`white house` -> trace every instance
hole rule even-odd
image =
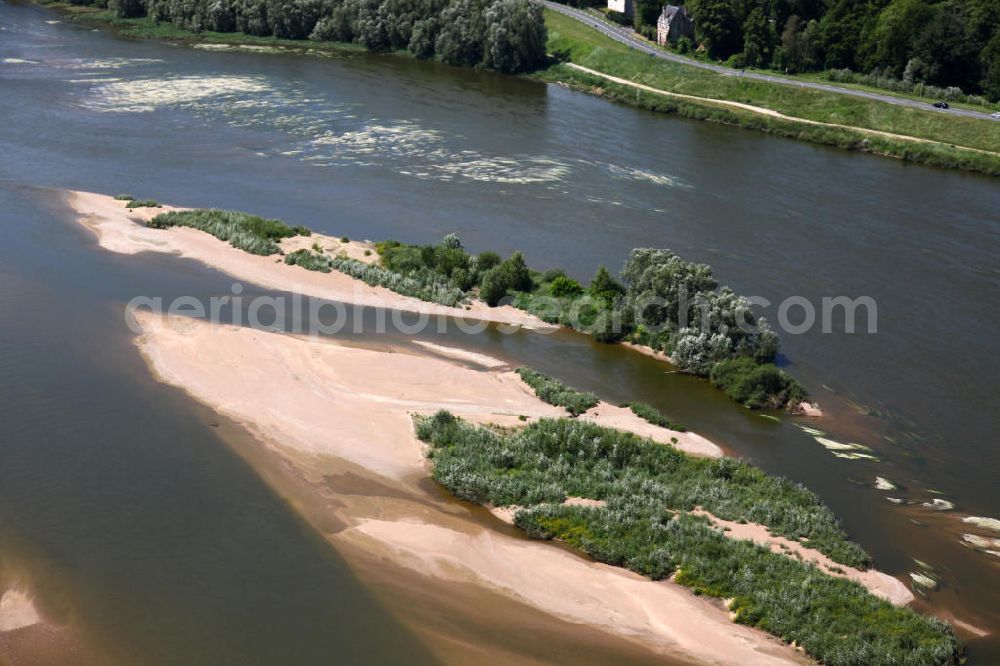
[[[633,0],[607,0],[607,8],[612,11],[618,12],[624,14],[629,17],[633,16]]]

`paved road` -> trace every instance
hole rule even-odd
[[[935,109],[930,103],[821,83],[795,80],[779,76],[752,72],[742,72],[730,67],[697,61],[653,46],[647,41],[637,37],[631,29],[609,23],[584,11],[548,0],[542,0],[543,4],[550,9],[571,17],[597,30],[610,38],[658,58],[715,72],[724,76],[736,77],[813,89],[871,99],[887,103],[947,114],[982,119],[991,119],[990,113],[955,108],[947,109]]]

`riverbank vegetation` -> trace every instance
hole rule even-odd
[[[530,289],[531,278],[522,255],[516,252],[504,261],[496,253],[487,251],[474,256],[467,253],[456,235],[450,233],[439,244],[420,246],[408,245],[392,240],[376,243],[376,249],[383,267],[419,281],[445,280],[455,289],[466,292],[476,289],[479,297],[491,306],[497,305],[510,289]]]
[[[575,328],[603,342],[627,341],[666,353],[677,368],[687,373],[705,377],[716,373],[719,387],[736,400],[751,408],[793,406],[806,399],[807,393],[801,385],[773,364],[778,348],[778,339],[764,318],[756,318],[749,300],[718,284],[709,266],[685,261],[670,250],[633,249],[617,280],[602,266],[586,289],[579,285],[567,291],[558,276],[548,281],[543,278],[531,292],[518,292],[512,303],[546,320]]]
[[[540,5],[529,0],[392,0],[385,2],[362,0],[298,0],[294,2],[278,2],[274,0],[74,0],[72,5],[90,5],[105,12],[91,19],[118,23],[132,21],[154,34],[156,26],[169,25],[190,33],[243,34],[253,37],[320,43],[335,42],[355,44],[371,51],[406,51],[419,58],[436,58],[450,64],[490,68],[509,73],[531,71],[545,64],[547,35]]]
[[[686,432],[685,426],[672,421],[656,408],[646,403],[640,402],[630,402],[622,406],[628,408],[635,414],[641,418],[652,424],[663,428],[680,432]]]
[[[686,4],[694,22],[694,39],[682,38],[674,47],[688,53],[699,45],[705,56],[738,67],[766,68],[791,73],[827,70],[835,81],[846,76],[880,87],[913,92],[931,87],[939,99],[960,99],[971,93],[1000,102],[1000,15],[994,0],[894,0],[875,3],[800,3],[736,2],[729,0],[689,0]],[[639,33],[655,38],[656,22],[663,4],[655,0],[636,0],[632,24]],[[986,103],[986,99],[981,98],[970,103]]]
[[[598,397],[592,393],[577,391],[558,380],[529,368],[522,367],[516,371],[523,381],[533,389],[538,398],[549,404],[563,407],[574,417],[584,413],[598,404]]]
[[[775,408],[787,404],[799,404],[808,397],[804,389],[795,379],[771,363],[755,363],[751,358],[741,357],[721,361],[713,365],[710,371],[710,381],[716,387],[724,391],[730,398],[751,408]]]
[[[570,17],[548,10],[545,17],[549,30],[549,51],[562,61],[567,61],[669,92],[749,104],[798,118],[847,127],[825,127],[771,117],[749,111],[663,96],[607,81],[560,64],[538,73],[540,79],[559,82],[627,104],[702,120],[730,124],[797,139],[943,167],[1000,175],[1000,136],[995,121],[949,115],[837,93],[721,75],[682,64],[651,58],[611,39]],[[855,131],[853,127],[910,136],[918,141],[909,141]]]
[[[221,240],[228,241],[232,246],[252,254],[267,256],[280,253],[278,242],[282,239],[297,236],[310,236],[310,230],[301,226],[291,227],[276,219],[268,219],[242,212],[213,209],[198,209],[182,211],[171,211],[158,215],[147,223],[150,228],[163,229],[177,226],[194,228],[212,235]]]
[[[737,622],[760,628],[800,647],[821,662],[833,666],[863,664],[957,664],[962,648],[948,625],[884,601],[854,582],[831,576],[811,565],[744,540],[731,539],[704,518],[687,513],[698,506],[723,519],[764,524],[775,534],[803,541],[843,565],[865,568],[871,560],[861,548],[848,540],[831,511],[815,495],[796,483],[766,475],[758,469],[732,458],[712,460],[690,457],[670,447],[623,432],[572,419],[540,420],[519,431],[502,431],[470,425],[445,412],[415,420],[419,439],[429,444],[435,479],[458,496],[475,503],[520,507],[514,523],[535,538],[562,540],[604,563],[625,567],[654,579],[669,577],[699,593],[727,600]],[[584,506],[562,504],[568,496],[602,500],[604,505]]]
[[[447,279],[437,276],[426,274],[417,279],[380,266],[362,262],[343,255],[332,256],[314,250],[300,249],[285,256],[284,262],[289,265],[297,265],[305,269],[327,273],[334,270],[359,280],[371,286],[384,287],[402,295],[451,307],[457,307],[467,300],[467,295],[461,290],[454,287]]]
[[[680,370],[707,378],[716,370],[717,386],[750,408],[796,405],[807,397],[804,387],[773,364],[779,341],[765,319],[754,316],[750,301],[717,283],[709,266],[685,261],[668,250],[634,249],[617,280],[605,267],[600,267],[587,287],[558,270],[532,271],[517,251],[505,260],[490,251],[471,256],[452,233],[436,245],[416,246],[389,240],[376,245],[383,267],[426,284],[433,280],[447,280],[453,288],[494,306],[504,300],[547,321],[587,333],[600,342],[628,341],[666,353]]]
[[[386,288],[403,295],[456,308],[476,297],[493,307],[507,302],[545,320],[591,335],[596,341],[612,343],[624,340],[665,353],[680,371],[712,379],[712,383],[749,408],[795,407],[808,396],[800,384],[773,364],[779,341],[765,319],[755,317],[749,300],[716,283],[709,266],[685,261],[668,250],[634,249],[617,279],[601,266],[586,288],[560,270],[532,271],[519,251],[504,259],[494,252],[468,253],[455,233],[436,244],[419,246],[389,240],[376,243],[379,264],[362,262],[342,254],[330,255],[318,248],[297,250],[284,256],[285,264],[325,273],[336,270],[371,285]],[[153,228],[184,226],[201,230],[252,254],[269,255],[280,253],[280,239],[312,233],[306,228],[239,212],[203,209],[162,213],[147,223]],[[596,404],[596,397],[571,390],[552,379],[526,369],[521,376],[548,402],[565,407],[575,416]],[[647,409],[640,417],[660,418]]]
[[[796,380],[773,364],[778,348],[778,339],[765,319],[755,317],[749,300],[718,284],[709,266],[685,261],[668,250],[634,249],[617,279],[603,266],[586,287],[557,269],[542,272],[531,270],[517,251],[505,260],[491,251],[473,255],[466,252],[457,236],[451,234],[436,245],[416,246],[388,240],[375,245],[384,268],[427,285],[441,280],[468,297],[479,297],[492,307],[505,301],[550,323],[566,326],[608,343],[624,340],[664,352],[681,371],[709,378],[716,371],[717,386],[733,398],[751,408],[794,406],[808,397],[805,390]]]

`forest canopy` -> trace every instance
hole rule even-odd
[[[420,58],[439,58],[446,63],[467,66],[480,66],[511,73],[534,70],[545,63],[547,34],[540,4],[531,0],[94,0],[98,5],[107,2],[120,18],[148,17],[157,22],[170,23],[190,31],[240,32],[256,36],[356,43],[372,51],[406,50]]]

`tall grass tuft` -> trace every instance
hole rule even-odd
[[[180,226],[198,229],[230,243],[234,247],[256,255],[269,256],[280,252],[278,241],[284,238],[311,234],[310,230],[300,226],[291,227],[277,219],[268,219],[241,212],[212,209],[198,209],[186,211],[172,211],[158,215],[147,223],[149,227],[159,229]]]

